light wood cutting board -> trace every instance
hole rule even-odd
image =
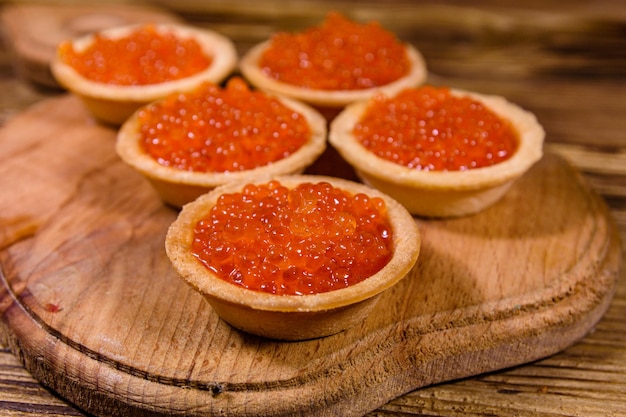
[[[604,204],[571,167],[555,155],[547,154],[499,203],[478,215],[454,220],[418,220],[423,240],[419,262],[406,279],[382,295],[371,316],[357,327],[332,337],[300,342],[277,342],[239,333],[220,320],[208,305],[176,276],[164,252],[164,234],[178,212],[161,204],[145,180],[122,163],[114,152],[115,130],[94,123],[74,97],[65,95],[42,102],[15,118],[0,131],[0,261],[3,283],[0,290],[1,331],[8,343],[34,377],[83,409],[101,416],[182,415],[258,416],[263,415],[361,415],[406,392],[427,385],[513,366],[550,355],[576,342],[593,328],[611,302],[620,261],[620,243]],[[310,171],[352,177],[351,171],[330,151]]]

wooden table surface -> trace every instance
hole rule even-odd
[[[320,21],[328,10],[340,10],[362,20],[375,19],[420,49],[428,62],[430,82],[505,96],[535,113],[546,129],[547,148],[562,155],[583,172],[587,181],[606,201],[616,222],[622,241],[626,241],[626,4],[620,0],[543,2],[539,0],[513,1],[477,0],[472,2],[395,0],[386,2],[364,1],[264,1],[242,0],[197,2],[192,0],[141,2],[162,7],[192,23],[213,28],[231,37],[242,51],[279,29],[296,29]],[[592,332],[579,342],[552,356],[523,366],[421,389],[397,398],[369,415],[373,416],[410,415],[620,416],[626,413],[626,273],[622,267],[615,296],[610,308]],[[86,415],[45,388],[33,379],[10,350],[0,346],[0,416],[81,416]],[[7,47],[0,50],[0,126],[31,105],[59,93],[36,87],[16,74]]]

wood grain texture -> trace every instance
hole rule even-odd
[[[383,4],[372,1],[334,1],[262,2],[238,0],[226,3],[217,1],[195,2],[162,0],[157,2],[196,24],[217,28],[236,39],[241,51],[278,28],[300,27],[304,23],[313,22],[328,9],[338,7],[357,16],[382,16],[391,28],[398,27],[403,36],[424,51],[429,63],[431,82],[505,95],[535,112],[547,130],[548,149],[564,156],[583,172],[587,181],[608,203],[623,241],[626,237],[626,146],[623,133],[626,129],[626,118],[622,117],[626,103],[626,69],[624,28],[626,24],[624,3],[618,0],[549,2],[531,0],[523,3],[497,0],[477,0],[470,5],[462,1],[416,1],[393,0]],[[416,390],[391,401],[370,414],[378,416],[417,415],[617,416],[626,414],[626,330],[623,318],[626,314],[626,275],[622,269],[613,303],[593,331],[576,344],[553,356],[522,366]],[[86,415],[41,386],[23,368],[21,359],[6,349],[0,352],[0,416]],[[34,89],[16,79],[9,55],[0,48],[0,88],[6,93],[0,96],[0,125],[36,102],[51,95]]]
[[[361,415],[412,389],[516,365],[553,354],[583,337],[598,321],[611,301],[620,260],[617,234],[602,201],[584,185],[577,173],[558,157],[549,154],[512,188],[502,201],[478,215],[454,220],[417,220],[423,237],[419,263],[404,281],[381,296],[372,314],[361,326],[331,337],[296,343],[279,343],[243,334],[223,323],[204,301],[177,277],[163,251],[164,234],[177,212],[163,204],[141,176],[122,163],[113,152],[116,131],[94,123],[75,96],[65,96],[40,103],[7,124],[0,133],[0,177],[6,185],[1,192],[2,230],[0,260],[5,284],[0,303],[8,345],[22,356],[28,370],[39,380],[73,402],[98,415],[289,415],[303,412],[324,415]],[[313,170],[332,167],[322,158]]]

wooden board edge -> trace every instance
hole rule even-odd
[[[580,340],[596,325],[608,308],[613,297],[621,264],[621,245],[615,229],[610,229],[605,254],[590,273],[576,283],[580,288],[558,301],[561,313],[560,317],[549,316],[554,309],[547,307],[531,312],[532,320],[545,323],[534,330],[534,336],[521,341],[514,338],[484,345],[480,341],[448,356],[421,354],[406,355],[406,364],[390,363],[398,358],[389,349],[419,349],[425,335],[416,335],[398,328],[397,332],[405,341],[368,349],[366,354],[379,356],[375,362],[370,358],[354,357],[349,364],[341,364],[309,381],[309,385],[300,385],[289,380],[261,389],[256,386],[215,381],[199,388],[173,384],[171,380],[130,368],[118,367],[114,361],[81,351],[47,331],[44,324],[32,317],[10,290],[2,277],[4,287],[0,293],[6,306],[7,297],[13,298],[0,323],[0,331],[8,347],[37,380],[80,408],[96,415],[125,416],[227,415],[250,416],[271,411],[283,415],[298,414],[304,410],[325,415],[362,415],[411,390],[471,375],[449,373],[456,363],[471,363],[474,375],[497,370],[490,359],[496,354],[502,357],[499,369],[519,365],[554,354]],[[453,330],[475,335],[487,332],[507,334],[499,328],[509,326],[516,316],[505,320],[483,324],[477,323]],[[341,367],[377,364],[361,369],[362,379],[341,380]],[[108,366],[107,380],[85,380],[84,375],[99,375],[96,369]],[[134,387],[126,396],[112,395],[111,384],[120,387]],[[140,395],[145,392],[159,393],[151,405]],[[405,370],[392,376],[385,370],[391,367]],[[297,398],[299,403],[285,403],[284,398]],[[321,387],[335,390],[335,395],[328,395]],[[589,279],[599,280],[602,285],[591,285]],[[46,351],[55,351],[56,355],[43,355],[44,346]],[[446,337],[442,333],[430,337]]]

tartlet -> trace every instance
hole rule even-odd
[[[358,177],[364,182],[390,195],[404,205],[412,214],[428,217],[457,217],[476,213],[497,202],[517,179],[542,157],[545,132],[534,114],[505,99],[504,97],[442,87],[438,91],[447,90],[452,97],[467,98],[478,103],[500,121],[509,125],[517,141],[515,149],[505,159],[491,165],[458,169],[417,169],[380,156],[367,149],[355,136],[355,128],[376,100],[387,102],[395,97],[377,97],[369,101],[356,103],[347,107],[330,125],[329,142],[354,169]],[[397,135],[390,132],[388,141],[397,141]],[[383,121],[384,114],[373,117]],[[431,87],[425,86],[413,90]]]
[[[299,81],[306,78],[297,75],[298,84],[290,81],[286,82],[270,75],[260,64],[263,56],[272,45],[276,38],[271,38],[252,47],[240,60],[239,67],[243,75],[257,88],[283,95],[306,102],[320,109],[330,119],[349,103],[365,100],[380,92],[391,95],[405,88],[420,85],[426,80],[427,72],[425,60],[419,51],[411,44],[402,42],[374,22],[370,22],[383,37],[388,37],[392,45],[402,49],[405,55],[402,59],[406,59],[406,72],[395,79],[380,85],[368,85],[364,81],[362,87],[354,88],[335,87],[331,85],[320,88],[310,85],[302,85]],[[372,44],[365,46],[365,39],[362,46],[368,49],[356,51],[356,45],[350,43],[349,34],[337,34],[336,39],[327,41],[329,53],[336,54],[344,59],[356,54],[355,59],[361,59],[367,55],[375,56],[380,51],[385,50],[384,46],[376,44],[377,39],[371,40]],[[376,70],[378,64],[381,72],[400,66],[396,61],[383,63],[377,59],[371,63],[360,63],[358,68],[350,67],[351,63],[334,63],[332,69],[319,77],[326,82],[334,78],[342,71],[361,72]],[[336,27],[346,25],[355,25],[360,30],[368,27],[349,21],[337,13],[330,13],[326,20],[318,27],[323,31],[331,31]],[[312,61],[325,54],[322,50],[313,52],[306,52]],[[340,49],[335,50],[332,46],[339,39],[343,45]],[[287,35],[309,37],[308,31]],[[302,50],[293,55],[302,55]],[[308,28],[309,32],[318,28]],[[294,64],[294,68],[302,64]],[[274,36],[284,35],[280,33]]]
[[[174,94],[141,107],[119,128],[116,144],[116,151],[122,160],[145,177],[151,184],[164,202],[178,208],[216,187],[225,183],[263,176],[296,174],[301,172],[321,155],[326,148],[327,125],[325,119],[317,111],[302,103],[289,99],[249,90],[243,80],[234,76],[223,88],[212,84],[203,84],[188,92]],[[168,141],[176,146],[189,147],[190,136],[198,141],[189,152],[206,153],[206,157],[196,158],[198,167],[178,166],[158,160],[159,156],[150,155],[143,142],[147,139],[150,143],[163,142],[167,151]],[[242,161],[230,161],[219,147],[228,149],[244,145],[244,130],[248,131],[245,154],[251,165],[245,166]],[[264,123],[256,132],[253,126],[243,125],[246,120],[246,109],[253,101],[263,108],[256,117]],[[216,107],[210,115],[206,107],[210,101],[217,101],[221,97],[225,111],[236,119],[221,119],[221,107]],[[280,152],[280,158],[265,162],[264,144],[274,147],[273,153]],[[286,126],[283,134],[263,131],[262,126],[271,126],[279,122]],[[168,119],[164,121],[156,120],[161,132],[146,134],[152,125],[148,122],[151,117]],[[187,113],[193,120],[177,120],[181,114],[171,113],[171,106],[183,106],[175,111]],[[204,169],[199,165],[205,161],[201,158],[221,164],[219,169],[208,166]],[[298,138],[303,143],[292,149],[280,148]],[[213,127],[215,123],[230,124],[231,130],[221,131]],[[227,161],[233,166],[239,164],[239,170],[223,168]],[[177,154],[173,157],[191,160],[194,156]],[[289,125],[298,122],[296,133],[288,129]],[[177,134],[172,140],[168,135],[170,131]],[[225,94],[231,94],[231,101],[225,98]],[[259,145],[259,150],[248,148]],[[199,104],[192,109],[194,101]],[[170,157],[164,153],[160,158]]]
[[[176,91],[187,91],[204,82],[220,83],[236,68],[238,56],[233,42],[225,36],[213,31],[175,23],[161,23],[159,24],[138,24],[105,29],[98,32],[63,42],[58,47],[56,56],[51,63],[51,71],[57,82],[66,89],[80,97],[86,107],[97,120],[114,125],[120,125],[139,107]],[[202,51],[201,56],[206,57],[211,62],[207,66],[181,78],[176,77],[162,81],[137,83],[135,79],[120,83],[104,82],[85,75],[78,71],[68,62],[68,51],[83,52],[92,46],[98,39],[112,43],[121,42],[140,31],[151,31],[159,36],[167,36],[172,35],[179,40],[192,43]],[[123,56],[123,52],[119,52],[107,65],[113,73],[122,69],[127,65],[132,69],[140,67],[153,71],[158,65],[158,61],[146,65],[132,61],[131,55]],[[181,65],[171,71],[183,71],[187,64],[181,61]],[[149,53],[152,59],[161,59],[157,52]],[[168,59],[174,59],[175,53],[164,53]],[[181,59],[193,59],[191,55]]]
[[[410,214],[398,203],[384,194],[362,184],[332,177],[298,175],[262,179],[249,183],[232,183],[224,185],[186,205],[168,230],[165,243],[166,252],[174,267],[184,281],[201,294],[221,318],[234,327],[249,333],[273,339],[288,340],[301,340],[327,336],[343,331],[363,321],[374,306],[379,295],[402,279],[413,267],[419,255],[420,235],[416,223]],[[252,184],[256,186],[266,186],[273,183],[291,190],[303,184],[325,184],[353,195],[361,193],[371,198],[383,199],[391,232],[391,257],[378,271],[356,283],[333,290],[303,294],[281,294],[243,287],[218,276],[217,269],[211,269],[201,262],[191,248],[197,239],[194,230],[223,196],[241,192]],[[270,232],[260,232],[259,240],[263,240]],[[303,256],[307,256],[309,250],[305,248]]]

